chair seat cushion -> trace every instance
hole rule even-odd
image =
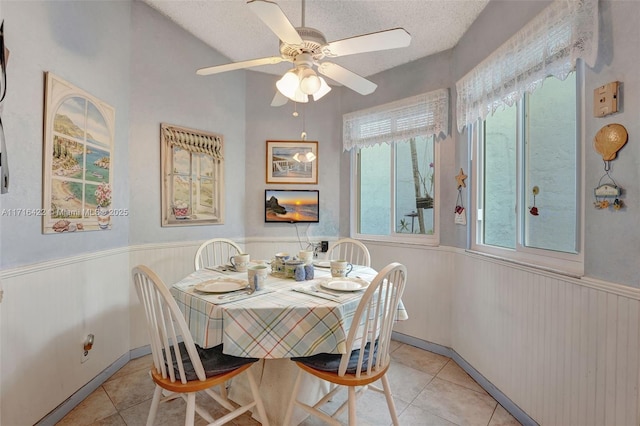
[[[230,372],[244,365],[258,361],[256,358],[244,358],[223,354],[223,345],[221,345],[206,349],[196,346],[199,355],[207,378]],[[186,379],[190,381],[198,379],[189,355],[183,342],[179,342],[179,347],[185,371]],[[173,366],[176,376],[179,375],[178,370],[177,361],[173,361]]]
[[[320,353],[309,357],[298,357],[292,358],[292,360],[306,365],[316,370],[328,372],[333,372],[337,373],[339,368],[342,357],[341,354]],[[348,363],[346,373],[355,375],[360,354],[360,349],[352,350]],[[365,346],[361,371],[365,371],[369,362],[370,350],[370,342]],[[374,347],[373,362],[375,364],[377,352],[377,343]]]

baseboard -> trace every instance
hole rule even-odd
[[[487,392],[517,420],[524,426],[538,426],[538,423],[533,420],[530,416],[496,387],[455,351],[451,348],[419,339],[399,333],[393,331],[392,339],[421,349],[451,358]]]
[[[35,426],[53,426],[57,423],[119,370],[127,364],[130,360],[151,353],[148,345],[146,354],[141,351],[134,356],[132,351],[123,355],[113,363],[77,391],[47,415],[37,422]],[[138,348],[139,351],[145,348]]]

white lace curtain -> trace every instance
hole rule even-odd
[[[449,134],[449,89],[441,89],[363,110],[343,115],[343,150],[350,150],[355,147],[361,148],[382,143],[391,143],[417,136],[438,135],[442,134],[445,136]]]
[[[598,0],[556,0],[500,47],[456,83],[457,97],[457,127],[460,132],[468,125],[479,119],[484,119],[502,106],[511,106],[527,92],[531,92],[541,86],[544,79],[550,75],[564,80],[575,67],[578,58],[582,58],[588,66],[594,66],[597,57],[598,37]]]

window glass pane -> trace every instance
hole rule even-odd
[[[391,158],[391,147],[387,144],[382,144],[365,148],[359,151],[359,175],[360,180],[359,197],[359,232],[363,234],[378,235],[389,235],[391,223]]]
[[[527,206],[525,217],[525,245],[533,247],[572,253],[576,252],[577,185],[576,120],[576,91],[575,72],[564,81],[547,77],[542,88],[537,90],[527,98],[527,134],[525,156],[526,177],[525,192]],[[535,197],[536,215],[531,214],[530,210],[534,205],[533,187],[538,187],[538,193]]]
[[[515,248],[517,236],[516,232],[517,162],[517,108],[515,105],[503,110],[499,110],[486,120],[485,124],[484,147],[484,202],[482,207],[484,213],[482,238],[484,244],[510,248]]]
[[[416,137],[406,142],[396,143],[396,194],[395,233],[433,234],[433,213],[435,178],[434,150],[433,137]]]

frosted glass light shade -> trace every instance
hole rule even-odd
[[[313,94],[313,98],[315,102],[331,91],[331,88],[322,77],[319,77],[320,83],[321,83],[319,89],[319,90],[314,93]]]
[[[282,78],[276,82],[276,86],[279,91],[285,96],[293,100],[295,96],[295,92],[297,91],[299,84],[299,80],[297,75],[294,70],[290,70],[284,74]]]
[[[320,79],[316,74],[311,68],[305,68],[300,71],[300,90],[304,93],[310,95],[315,93],[321,88],[321,83]]]

